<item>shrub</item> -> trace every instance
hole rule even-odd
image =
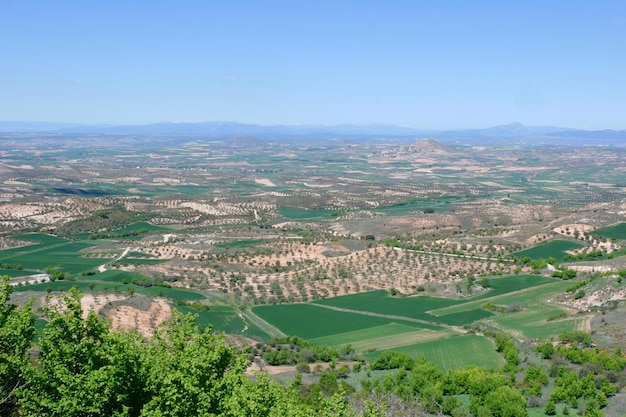
[[[298,363],[296,366],[296,370],[301,373],[310,373],[311,371],[310,367],[308,364],[304,363]]]

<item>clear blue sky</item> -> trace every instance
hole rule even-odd
[[[626,1],[531,0],[523,1],[393,1],[354,1],[122,0],[91,1],[39,0],[0,0],[0,121],[51,121],[81,123],[147,123],[169,121],[189,122],[219,120],[264,124],[293,124],[386,123],[438,129],[492,126],[516,121],[529,125],[554,125],[567,127],[626,129]]]

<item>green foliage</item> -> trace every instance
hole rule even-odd
[[[47,311],[49,322],[40,341],[41,356],[35,366],[27,366],[25,374],[27,382],[18,389],[20,415],[25,416],[182,416],[219,416],[223,417],[256,416],[290,416],[303,417],[313,415],[335,417],[354,416],[343,399],[343,382],[337,385],[337,394],[330,398],[316,397],[313,408],[302,401],[293,387],[282,387],[260,374],[253,382],[244,373],[247,366],[245,357],[226,345],[224,336],[211,333],[210,328],[202,330],[197,327],[193,316],[173,312],[171,320],[160,328],[148,343],[135,332],[124,333],[109,330],[107,324],[92,313],[83,319],[78,290],[74,289],[63,297],[61,305]],[[340,367],[327,377],[330,386],[349,371]],[[15,312],[8,307],[4,290],[1,298],[3,311]],[[23,316],[32,321],[32,314],[28,313]],[[7,344],[8,338],[0,341]]]
[[[48,274],[51,281],[61,280],[65,279],[65,273],[57,268],[55,267],[50,266],[45,269],[45,272]]]
[[[591,345],[592,341],[590,335],[585,332],[581,331],[574,331],[570,332],[566,332],[559,335],[559,339],[563,342],[568,343],[583,344],[581,345],[587,346]]]
[[[576,277],[577,273],[576,271],[572,269],[567,268],[560,270],[556,270],[552,273],[552,277],[566,279],[564,280],[572,279]]]
[[[545,372],[541,367],[537,365],[533,365],[528,368],[525,376],[524,381],[527,386],[526,391],[528,395],[541,396],[543,386],[548,383],[548,376]]]
[[[350,345],[344,346],[340,351],[331,347],[319,345],[295,336],[279,338],[273,338],[260,347],[262,351],[261,356],[271,365],[292,365],[299,362],[310,363],[319,361],[326,362],[335,361],[339,359],[351,359],[354,351]]]
[[[556,414],[556,406],[554,400],[549,400],[545,407],[544,411],[546,415],[551,416]]]
[[[556,351],[556,350],[552,343],[548,341],[545,342],[537,345],[536,347],[536,351],[542,355],[543,359],[550,359],[552,356]]]
[[[124,416],[186,416],[190,415],[241,416],[356,416],[344,396],[353,390],[344,380],[350,370],[346,367],[332,368],[320,374],[320,383],[305,387],[296,381],[288,387],[279,386],[263,374],[251,379],[245,375],[246,357],[225,343],[224,336],[212,333],[210,327],[199,329],[193,316],[173,312],[172,319],[157,330],[150,342],[135,333],[111,331],[105,323],[93,314],[83,318],[78,291],[74,289],[64,296],[60,305],[47,311],[49,322],[39,343],[41,354],[33,366],[26,365],[24,352],[29,347],[33,329],[30,306],[19,310],[8,304],[9,287],[5,277],[1,300],[0,318],[18,315],[25,331],[10,333],[21,327],[12,325],[9,332],[1,325],[0,345],[14,339],[22,342],[16,352],[22,352],[21,373],[22,382],[16,393],[22,416],[94,416],[101,415]],[[507,366],[520,366],[515,341],[503,331],[494,335],[497,349],[504,354],[508,364],[502,371],[472,367],[445,373],[424,358],[414,359],[409,355],[396,352],[384,352],[372,365],[372,369],[400,369],[382,378],[362,384],[366,391],[383,392],[408,404],[414,401],[425,413],[459,415],[469,412],[475,415],[522,416],[526,414],[526,395],[540,396],[549,378],[539,365],[526,368],[521,391],[513,387]],[[578,373],[559,366],[553,374],[556,378],[546,411],[560,403],[576,407],[583,403],[587,415],[595,416],[617,390],[617,376],[626,366],[626,362],[619,353],[613,355],[583,346],[588,341],[583,332],[570,332],[561,337],[575,346],[540,344],[537,349],[542,352],[550,347],[560,353],[560,357],[583,366]],[[316,346],[297,337],[272,340],[275,350],[315,350]],[[378,406],[365,406],[362,416],[379,416],[387,410],[385,401]],[[351,356],[353,347],[346,345],[335,350],[337,356]],[[458,399],[469,395],[469,403]],[[18,338],[10,339],[12,334],[22,334]]]
[[[23,268],[22,264],[18,263],[8,263],[0,262],[0,269],[17,270],[22,270]]]
[[[513,373],[517,372],[517,367],[519,364],[519,356],[518,351],[513,338],[504,332],[497,332],[495,336],[496,347],[497,351],[503,353],[505,360],[505,365],[503,369],[505,372],[509,372]]]
[[[570,286],[565,289],[565,292],[574,292],[580,288],[588,284],[593,281],[594,277],[591,277],[591,278],[584,280],[578,282]]]
[[[161,327],[151,340],[144,357],[143,365],[147,370],[146,384],[149,394],[149,398],[141,413],[145,415],[161,415],[182,416],[219,414],[224,411],[222,402],[229,397],[239,384],[243,383],[246,364],[244,358],[237,355],[234,349],[226,346],[224,337],[210,333],[210,329],[200,330],[195,324],[193,316],[173,312],[172,319],[168,327]]]
[[[378,356],[375,361],[370,364],[371,369],[376,370],[381,370],[396,369],[400,368],[409,370],[413,368],[414,360],[409,354],[393,351],[385,351]]]
[[[140,363],[140,352],[134,338],[118,333],[109,332],[106,324],[92,313],[83,320],[78,291],[73,289],[63,299],[64,308],[55,308],[48,310],[49,322],[40,343],[41,352],[38,366],[29,369],[29,383],[20,392],[21,416],[66,416],[137,415],[137,407],[143,394],[143,388]]]
[[[500,386],[495,390],[487,394],[482,405],[493,417],[526,417],[526,398],[523,397],[521,393],[508,386]]]
[[[502,372],[482,368],[470,367],[464,369],[458,370],[447,376],[447,391],[451,394],[469,394],[470,398],[469,411],[475,415],[491,410],[499,410],[498,404],[501,397],[508,397],[510,393],[508,391],[500,393],[500,395],[489,400],[489,407],[485,404],[488,395],[502,387],[508,387],[508,380]]]
[[[25,383],[25,377],[24,372],[28,363],[27,350],[30,346],[35,332],[34,321],[32,310],[32,301],[18,309],[16,305],[10,303],[9,298],[12,292],[8,277],[0,277],[0,415],[9,415],[15,406],[16,398],[15,394]]]
[[[566,261],[592,260],[605,256],[607,252],[600,250],[594,250],[587,252],[582,252],[574,255],[570,254],[565,255],[563,259]]]

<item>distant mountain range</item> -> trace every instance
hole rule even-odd
[[[60,123],[34,122],[0,122],[0,132],[9,133],[54,133],[66,135],[82,134],[123,135],[188,136],[223,139],[239,136],[246,136],[272,140],[291,140],[295,141],[316,139],[373,140],[393,139],[400,142],[413,140],[420,137],[428,137],[435,138],[443,143],[460,145],[533,146],[557,144],[562,145],[603,145],[622,146],[626,145],[626,130],[581,130],[550,126],[526,126],[519,123],[514,123],[482,129],[448,130],[428,130],[392,125],[363,125],[343,124],[330,126],[312,125],[274,125],[270,126],[217,121],[194,123],[162,123],[139,125],[83,125]]]

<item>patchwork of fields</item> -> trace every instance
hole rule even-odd
[[[476,296],[457,300],[423,296],[405,297],[390,297],[386,291],[376,291],[327,299],[311,303],[253,307],[254,313],[287,334],[293,334],[320,344],[338,347],[349,344],[366,357],[373,358],[383,351],[391,349],[408,353],[417,356],[425,356],[445,369],[468,365],[497,366],[501,363],[498,355],[493,355],[493,346],[491,340],[460,327],[477,321],[495,329],[505,330],[522,340],[537,338],[547,338],[560,332],[572,330],[581,326],[582,318],[566,316],[557,321],[548,320],[564,310],[560,307],[546,303],[549,298],[563,291],[569,284],[563,281],[534,275],[521,275],[491,279],[491,290]],[[519,305],[519,309],[509,313],[495,314],[483,308],[487,304],[500,306]],[[483,358],[473,352],[484,352]]]
[[[498,367],[501,363],[500,355],[493,355],[493,341],[466,327],[478,323],[492,330],[504,330],[521,340],[544,338],[581,327],[585,317],[569,315],[564,308],[547,302],[572,284],[565,281],[534,275],[516,275],[489,279],[488,290],[476,293],[470,297],[453,299],[428,296],[390,296],[387,291],[381,290],[323,299],[308,303],[264,305],[253,307],[249,314],[242,314],[237,307],[213,305],[208,309],[194,307],[194,303],[205,302],[208,295],[194,290],[167,285],[144,285],[147,277],[138,272],[101,268],[112,262],[139,265],[164,261],[125,249],[123,240],[134,237],[122,235],[122,231],[111,231],[111,237],[95,237],[87,234],[75,235],[73,240],[42,234],[29,234],[14,237],[34,244],[0,251],[0,260],[6,264],[20,265],[22,270],[6,269],[12,278],[40,273],[50,267],[62,269],[71,278],[18,287],[17,291],[38,291],[42,293],[65,291],[75,286],[85,293],[143,294],[152,297],[167,298],[180,311],[196,314],[199,326],[211,326],[214,331],[242,335],[265,340],[274,332],[298,336],[318,344],[338,347],[350,344],[360,354],[372,359],[385,350],[394,350],[425,357],[445,370],[470,365]],[[562,258],[567,250],[581,245],[567,241],[555,241],[515,254],[519,256]],[[244,242],[220,244],[221,248],[244,247],[264,240],[252,240]],[[303,211],[290,214],[295,217],[326,215],[330,213],[307,213]],[[146,229],[144,222],[122,230],[131,232]],[[519,307],[507,313],[501,312],[512,304]],[[151,233],[164,232],[166,228],[152,227]],[[495,313],[485,305],[498,306],[500,313]],[[265,323],[249,320],[254,316],[260,318]],[[100,273],[85,272],[100,268]]]

